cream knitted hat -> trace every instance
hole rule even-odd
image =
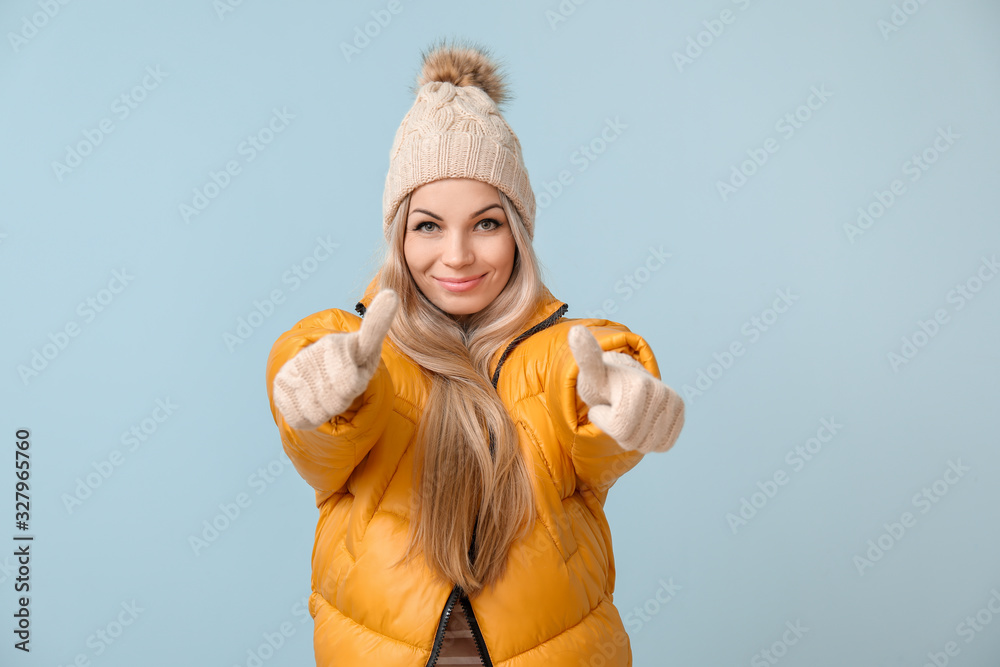
[[[518,139],[500,113],[499,106],[508,99],[505,81],[486,50],[473,46],[449,46],[442,43],[425,55],[415,89],[416,99],[397,131],[390,153],[390,163],[383,196],[384,233],[388,240],[390,226],[402,199],[419,186],[445,178],[470,178],[491,184],[508,196],[520,214],[529,235],[533,239],[535,201]]]

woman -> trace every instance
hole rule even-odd
[[[440,45],[424,56],[414,104],[396,133],[383,200],[387,256],[352,314],[333,308],[306,317],[276,340],[267,362],[267,391],[284,448],[301,476],[315,489],[319,515],[312,558],[310,612],[315,621],[314,646],[318,665],[422,666],[479,664],[514,667],[633,664],[629,640],[613,600],[615,574],[610,530],[602,508],[609,488],[648,452],[669,450],[683,426],[683,402],[660,378],[656,360],[646,341],[621,324],[599,319],[566,319],[567,307],[542,284],[532,245],[535,205],[519,142],[498,110],[506,98],[505,83],[487,52],[476,47]]]

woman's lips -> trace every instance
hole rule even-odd
[[[456,282],[435,278],[441,286],[450,291],[455,292],[462,292],[470,290],[476,287],[481,282],[485,275],[484,273],[483,275],[463,282]]]

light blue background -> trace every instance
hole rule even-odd
[[[69,2],[22,43],[11,42],[42,5],[14,0],[0,4],[0,181],[3,352],[0,541],[13,545],[13,431],[31,429],[31,654],[13,650],[14,546],[0,546],[1,664],[68,665],[81,653],[92,665],[239,665],[285,622],[294,632],[264,665],[312,665],[312,621],[305,612],[316,512],[311,491],[285,458],[267,404],[263,369],[272,342],[302,316],[333,306],[352,311],[382,250],[381,197],[393,134],[411,104],[420,51],[441,36],[466,37],[487,45],[506,63],[514,98],[504,113],[520,139],[539,205],[535,243],[549,286],[577,318],[611,305],[609,316],[645,336],[657,354],[663,379],[686,397],[687,423],[673,451],[649,456],[614,487],[607,503],[618,571],[615,601],[627,621],[636,665],[763,665],[774,642],[781,666],[922,665],[953,640],[960,652],[948,664],[987,667],[1000,661],[1000,614],[970,636],[958,626],[1000,592],[1000,455],[998,449],[1000,282],[982,263],[998,254],[1000,7],[994,0],[908,3],[900,29],[883,34],[897,2],[563,2],[566,20],[551,24],[552,2],[410,2],[352,59],[340,50],[387,3],[245,2],[220,15],[211,2]],[[178,210],[231,159],[242,169],[204,211],[185,222]],[[251,500],[227,529],[197,555],[188,541],[243,492]],[[114,130],[61,181],[52,166],[107,117]],[[230,349],[223,337],[277,288],[284,298],[242,344]],[[772,137],[779,149],[725,199],[716,185]],[[845,230],[897,178],[906,189],[853,243]],[[40,373],[24,381],[18,371],[70,322],[81,328]],[[85,500],[68,510],[64,499],[116,449],[123,461]],[[295,116],[251,162],[238,145],[267,126],[275,107]],[[932,145],[939,127],[959,136],[915,182],[903,164]],[[785,454],[816,436],[824,417],[843,426],[799,471]],[[319,236],[339,246],[296,290],[283,276],[316,249]],[[131,452],[121,435],[151,416],[159,398],[179,407]],[[124,119],[111,104],[157,67],[166,75]],[[948,320],[896,369],[889,360],[941,308]],[[134,277],[92,321],[77,306],[102,294],[117,269]],[[788,477],[742,526],[729,518],[780,470]],[[912,499],[943,476],[951,460],[969,468],[934,505]],[[775,124],[807,102],[814,86],[831,93],[791,135]],[[600,137],[609,118],[626,126],[582,172],[578,150]],[[95,639],[132,600],[142,611],[111,645]],[[753,339],[746,323],[768,315],[780,289],[798,298]],[[680,68],[674,58],[701,34],[702,53]],[[892,547],[868,567],[857,563],[880,538]],[[909,510],[915,521],[898,540],[883,534]],[[949,293],[966,282],[979,292],[960,309]],[[794,645],[781,645],[787,622],[809,629]],[[671,254],[659,270],[645,271],[652,247]],[[573,178],[554,199],[542,196],[563,171]],[[621,287],[626,275],[645,282],[632,293]],[[660,588],[670,581],[679,588],[666,604]],[[734,341],[744,354],[723,360]]]

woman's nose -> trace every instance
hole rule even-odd
[[[442,262],[446,265],[452,267],[459,267],[467,265],[474,261],[474,255],[471,240],[466,235],[460,234],[451,234],[446,243],[446,247],[442,257]]]

